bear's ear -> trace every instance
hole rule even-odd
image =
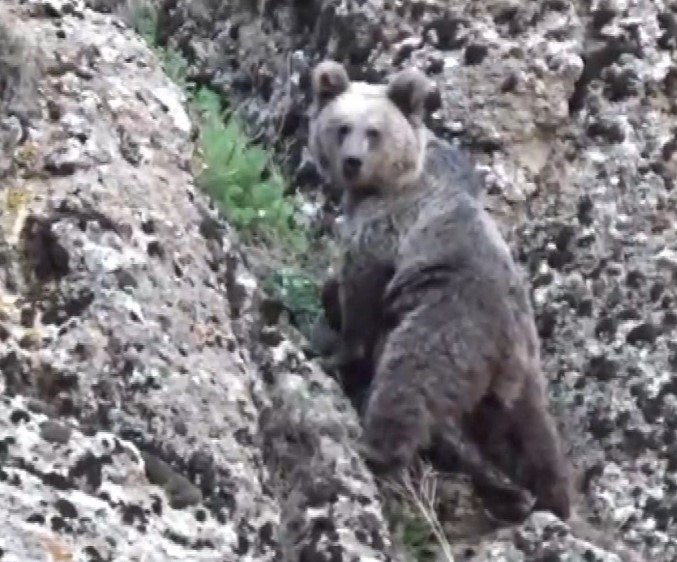
[[[312,75],[312,90],[313,98],[318,107],[322,107],[329,102],[348,89],[350,82],[348,75],[343,65],[335,61],[329,60],[324,60],[317,65],[313,70]]]
[[[429,94],[433,89],[433,84],[423,72],[414,67],[410,67],[400,71],[394,75],[387,87],[387,96],[407,118],[414,117],[422,118],[425,111],[426,99]]]

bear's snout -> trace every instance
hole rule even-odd
[[[350,181],[356,179],[359,175],[362,163],[361,159],[354,157],[346,157],[343,161],[343,173],[346,179]]]

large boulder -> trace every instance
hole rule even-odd
[[[20,127],[5,155],[9,163],[3,173],[0,290],[0,557],[4,561],[93,560],[144,561],[386,560],[390,542],[374,481],[350,443],[360,430],[354,413],[334,382],[323,374],[275,327],[262,324],[258,311],[259,288],[244,264],[230,228],[212,211],[194,185],[190,167],[193,129],[179,89],[164,75],[155,56],[139,36],[113,16],[95,13],[76,2],[14,2],[0,5],[0,45],[12,44],[18,66],[5,59],[13,74],[2,74],[2,124]],[[17,121],[13,101],[17,97],[35,100],[41,111]]]

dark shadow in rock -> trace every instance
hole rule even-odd
[[[202,499],[202,495],[199,489],[195,486],[186,478],[175,471],[165,462],[159,458],[147,452],[142,452],[142,456],[145,464],[146,475],[150,482],[164,488],[169,498],[170,506],[175,509],[181,509],[199,503]]]
[[[584,68],[577,82],[573,93],[569,100],[569,112],[575,113],[582,109],[584,105],[588,89],[588,85],[594,80],[600,78],[603,69],[618,61],[622,54],[631,54],[638,57],[641,56],[641,48],[632,41],[624,37],[611,39],[606,43],[593,49],[589,49],[583,54]]]
[[[21,394],[26,388],[30,386],[31,380],[30,373],[25,365],[20,359],[15,351],[11,351],[0,358],[0,372],[3,376],[5,381],[5,394],[9,396],[13,396],[17,394]]]
[[[101,212],[91,209],[77,208],[65,200],[60,203],[58,208],[45,218],[32,214],[28,216],[22,229],[21,236],[23,257],[29,273],[35,276],[36,280],[41,283],[59,280],[70,273],[69,254],[52,230],[52,225],[64,219],[76,219],[78,227],[82,232],[86,230],[88,221],[96,221],[103,230],[112,231],[120,235],[120,229],[113,221]]]
[[[61,245],[51,228],[54,220],[43,218],[32,215],[27,218],[22,231],[21,237],[23,241],[23,256],[27,266],[38,281],[42,283],[63,278],[70,272],[68,251]]]

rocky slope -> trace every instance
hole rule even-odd
[[[335,383],[316,368],[277,326],[266,324],[260,312],[260,292],[231,231],[196,190],[190,170],[194,131],[180,94],[141,39],[110,11],[112,2],[5,0],[0,6],[0,170],[2,188],[0,350],[0,559],[14,561],[404,560],[384,522],[380,493],[351,444],[359,433],[357,418]],[[442,135],[460,138],[489,168],[490,202],[518,254],[531,272],[553,402],[581,475],[579,509],[606,542],[596,549],[583,526],[579,535],[545,514],[535,514],[523,526],[484,536],[468,534],[452,544],[458,560],[616,560],[614,541],[622,540],[647,559],[672,560],[677,556],[675,454],[675,291],[673,118],[675,19],[661,2],[455,2],[453,10],[438,2],[329,1],[244,3],[168,0],[160,15],[160,40],[176,42],[191,60],[191,75],[245,101],[242,111],[265,138],[291,144],[299,184],[313,180],[302,154],[307,71],[314,58],[326,55],[352,59],[354,76],[376,79],[410,59],[422,64],[439,82],[442,105],[431,123]]]
[[[13,57],[4,57],[3,64],[14,72],[15,91],[3,85],[3,152],[2,305],[0,325],[0,559],[27,562],[47,560],[185,561],[315,559],[323,552],[346,559],[383,560],[388,541],[373,481],[350,446],[348,437],[358,431],[355,417],[333,382],[319,372],[274,328],[258,324],[256,283],[245,269],[227,226],[212,216],[190,175],[191,126],[179,91],[160,70],[158,62],[140,38],[115,19],[73,3],[5,2],[2,6],[0,42],[7,46],[13,34]],[[24,100],[35,104],[32,113],[19,108]]]
[[[583,517],[607,537],[617,537],[646,559],[673,560],[677,554],[677,529],[675,525],[677,451],[675,441],[677,348],[675,342],[675,274],[677,270],[675,216],[677,49],[677,3],[657,0],[551,0],[539,2],[512,0],[382,0],[272,1],[256,4],[167,1],[163,3],[159,40],[179,46],[190,60],[194,79],[208,81],[243,102],[241,110],[256,131],[279,147],[290,146],[298,184],[315,182],[301,151],[305,141],[308,70],[319,58],[333,57],[349,65],[351,77],[378,81],[394,69],[413,62],[437,80],[440,96],[430,124],[440,134],[467,147],[488,170],[489,202],[518,256],[530,272],[553,402],[579,473],[578,504]]]

